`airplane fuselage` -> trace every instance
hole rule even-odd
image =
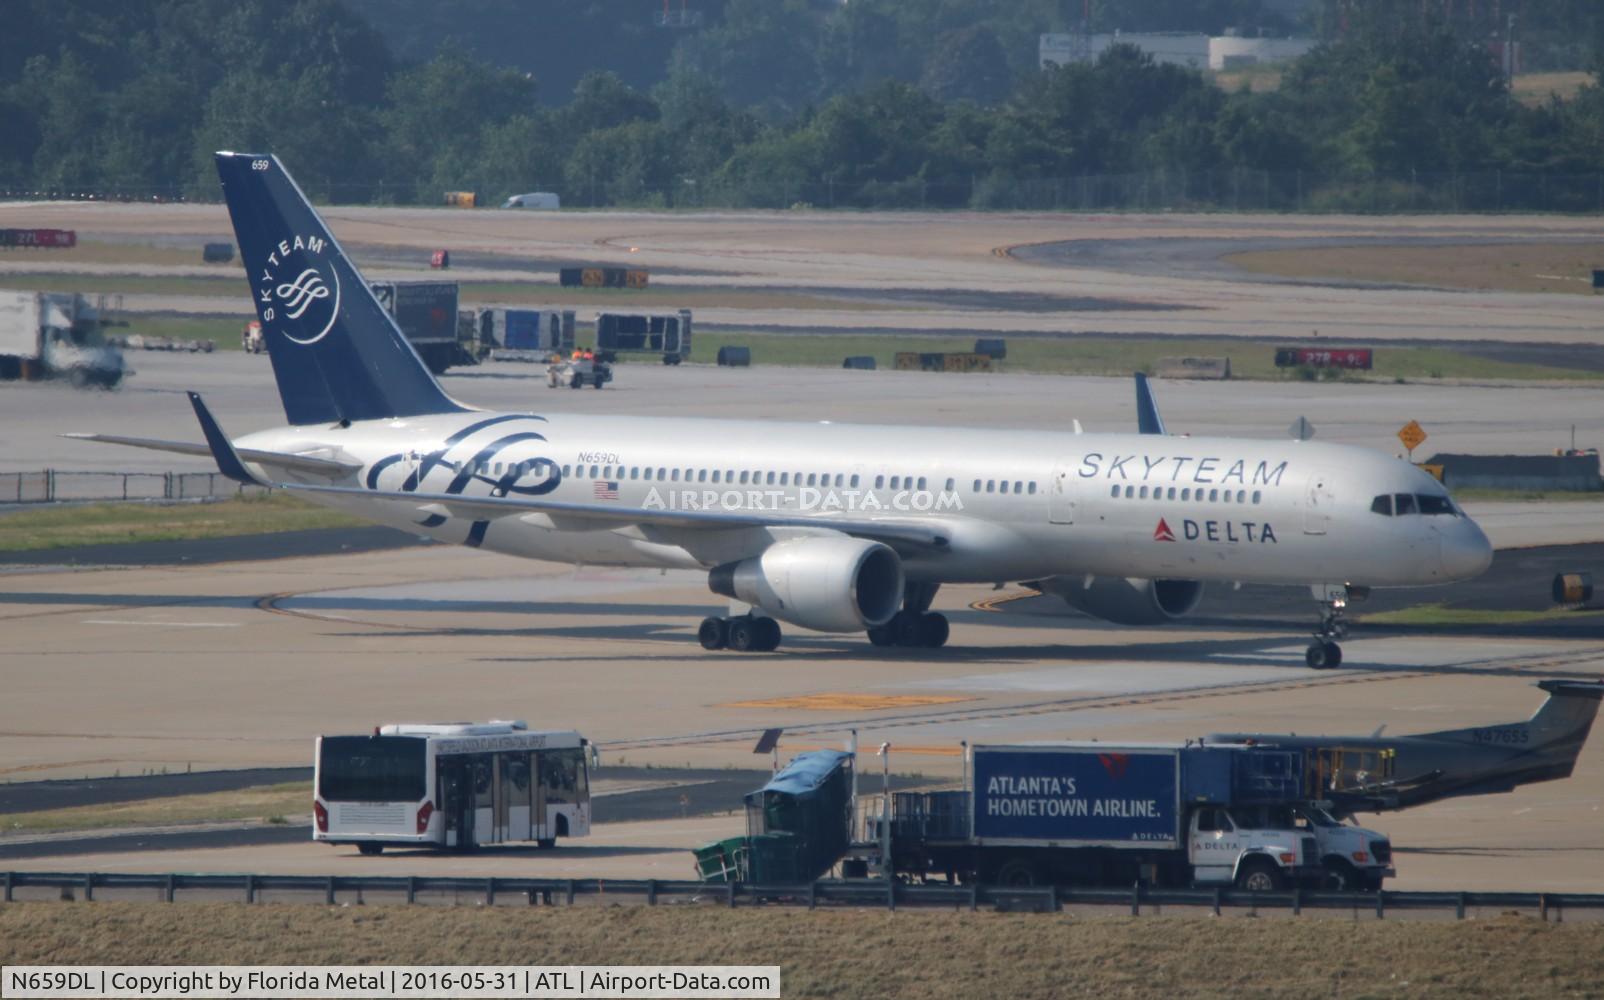
[[[1372,586],[1424,586],[1474,576],[1485,568],[1490,549],[1475,523],[1461,514],[1392,516],[1371,509],[1375,496],[1443,494],[1440,484],[1402,460],[1360,447],[1304,441],[718,420],[464,412],[332,425],[303,425],[258,432],[236,440],[240,447],[329,456],[361,466],[339,485],[377,490],[484,496],[527,496],[617,505],[620,509],[766,511],[815,520],[826,531],[835,517],[942,524],[946,545],[903,552],[908,579],[940,583],[1018,581],[1064,574],[1299,584],[1326,581]],[[809,533],[810,527],[734,527],[716,531],[630,526],[542,512],[478,521],[452,516],[443,508],[374,497],[315,495],[318,500],[423,536],[525,557],[590,564],[704,569],[757,555],[778,539]]]

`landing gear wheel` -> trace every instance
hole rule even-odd
[[[1327,669],[1334,668],[1340,665],[1342,661],[1341,647],[1337,643],[1326,641],[1316,641],[1309,646],[1306,652],[1306,665],[1313,669]]]
[[[868,638],[872,645],[879,647],[889,647],[896,644],[895,634],[889,625],[870,627],[867,632]]]
[[[760,630],[753,619],[745,616],[729,619],[727,627],[727,647],[738,652],[761,651]]]
[[[759,642],[754,648],[759,651],[766,652],[774,651],[781,643],[782,633],[778,622],[770,618],[763,617],[753,619]]]
[[[920,638],[921,615],[905,610],[897,613],[889,624],[897,646],[912,647],[922,645]]]
[[[378,843],[361,843],[357,845],[360,854],[367,856],[376,856],[382,853],[384,844]]]
[[[925,648],[939,648],[945,645],[950,633],[949,622],[943,614],[927,612],[919,617],[917,633],[918,645]]]
[[[698,629],[698,639],[703,648],[709,650],[716,650],[724,648],[728,641],[728,634],[725,620],[717,617],[708,617],[703,620]]]

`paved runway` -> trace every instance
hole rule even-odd
[[[694,623],[717,604],[695,574],[580,570],[464,550],[430,547],[317,558],[177,567],[17,571],[0,578],[0,614],[8,648],[0,667],[0,778],[14,780],[162,770],[304,765],[319,732],[360,732],[384,721],[527,717],[534,725],[574,725],[601,744],[604,765],[753,766],[752,744],[762,728],[786,726],[784,751],[839,745],[853,727],[868,747],[889,740],[896,769],[945,778],[957,774],[957,741],[1066,738],[1181,739],[1212,731],[1268,729],[1310,732],[1422,731],[1523,717],[1543,699],[1530,683],[1543,676],[1604,676],[1604,641],[1358,635],[1347,645],[1349,669],[1317,674],[1301,666],[1302,637],[1263,629],[1201,628],[1149,631],[981,612],[968,606],[995,593],[980,587],[947,588],[936,603],[955,619],[953,645],[940,652],[872,650],[861,638],[792,633],[778,655],[705,654],[693,641]],[[1603,885],[1604,751],[1595,739],[1571,779],[1501,796],[1446,803],[1376,820],[1398,840],[1407,887]],[[91,866],[241,870],[247,856],[232,850],[73,859]],[[262,870],[330,870],[337,851],[287,844],[261,857]],[[486,863],[429,857],[426,870],[453,871]],[[726,830],[716,822],[688,839]]]

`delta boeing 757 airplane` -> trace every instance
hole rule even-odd
[[[942,583],[1026,583],[1090,615],[1119,624],[1156,626],[1193,611],[1207,582],[1309,585],[1324,609],[1306,660],[1314,668],[1340,664],[1345,606],[1370,587],[1429,585],[1475,577],[1491,562],[1489,541],[1437,482],[1410,464],[1375,451],[1330,443],[1168,436],[1144,380],[1138,376],[1139,434],[1065,432],[487,412],[456,402],[441,389],[276,156],[222,152],[216,162],[289,425],[229,440],[198,396],[190,394],[206,445],[95,434],[89,440],[213,456],[224,473],[241,482],[268,485],[429,538],[536,559],[599,565],[662,567],[706,571],[711,590],[752,610],[701,622],[698,638],[706,649],[772,650],[780,643],[779,621],[826,632],[865,632],[876,646],[940,647],[948,638],[948,620],[928,609]]]

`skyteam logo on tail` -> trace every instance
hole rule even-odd
[[[341,290],[338,274],[325,255],[327,241],[320,236],[289,236],[275,245],[257,282],[257,307],[265,328],[277,331],[294,343],[305,345],[316,343],[329,333],[339,313]]]

